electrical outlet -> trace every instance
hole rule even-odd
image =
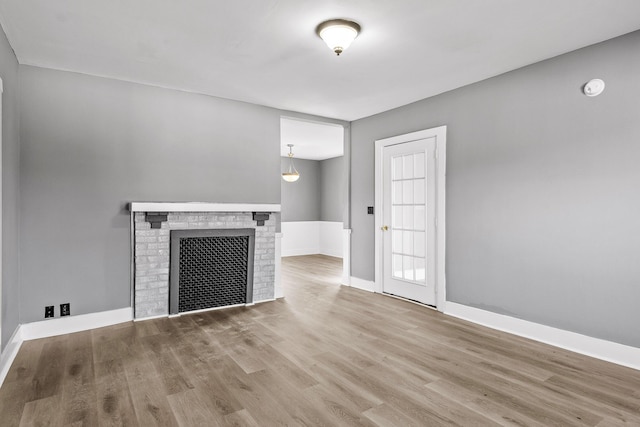
[[[54,317],[54,306],[45,306],[45,318],[49,318]]]
[[[367,214],[372,215],[374,214],[374,208],[373,206],[369,206],[368,208],[367,206]]]
[[[60,308],[61,316],[66,316],[70,315],[70,303],[63,303],[65,304],[60,304]]]

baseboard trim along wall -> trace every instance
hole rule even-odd
[[[42,321],[19,325],[6,347],[0,359],[0,384],[1,386],[20,348],[23,341],[49,337],[88,330],[109,326],[133,320],[133,313],[131,307],[101,312],[79,315],[63,317]]]
[[[133,320],[133,312],[131,307],[119,309],[79,315],[62,317],[49,320],[29,323],[21,325],[22,337],[24,341],[35,339],[60,335],[93,329],[117,324]]]
[[[369,281],[352,276],[351,275],[349,283],[350,282],[349,286],[362,290],[371,292],[375,292],[375,284],[373,281]]]
[[[588,356],[635,369],[640,370],[640,348],[633,347],[583,335],[520,319],[483,310],[452,302],[447,302],[444,310],[445,314],[498,330],[534,340]]]
[[[20,326],[18,326],[12,335],[4,350],[0,356],[0,385],[1,387],[15,358],[20,348],[23,341],[21,334]]]

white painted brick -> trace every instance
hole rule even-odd
[[[146,276],[136,277],[135,280],[136,284],[139,283],[144,283],[155,282],[159,280],[159,277],[156,275],[149,275],[151,276]]]
[[[139,237],[152,236],[156,236],[157,234],[155,230],[136,230],[135,233],[136,240],[137,242]]]
[[[173,222],[171,223],[170,224],[170,229],[187,229],[188,227],[188,223],[186,222]]]
[[[169,244],[166,242],[163,242],[159,243],[151,243],[147,244],[149,250],[150,249],[169,249]]]
[[[136,266],[137,273],[138,271],[141,273],[147,274],[147,271],[154,268],[159,268],[161,264],[155,263],[141,263]]]
[[[136,238],[136,242],[141,243],[154,243],[158,241],[158,237],[154,236],[142,236]]]

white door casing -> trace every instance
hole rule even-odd
[[[2,259],[3,255],[2,248],[2,220],[2,197],[3,199],[2,190],[2,147],[3,149],[2,140],[2,103],[3,83],[1,78],[0,81],[0,345],[2,341],[2,276],[3,272],[2,267]],[[1,346],[0,348],[0,354],[1,352]],[[1,385],[1,379],[0,382]]]
[[[444,214],[445,202],[446,126],[434,128],[375,141],[375,290],[400,296],[434,306],[440,311],[444,310],[445,300],[445,227]]]

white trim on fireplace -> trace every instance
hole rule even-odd
[[[283,236],[282,232],[275,232],[275,259],[274,298],[283,298],[284,294],[282,286],[282,236]]]
[[[130,202],[130,212],[258,212],[281,212],[281,204],[265,204],[243,203],[219,203],[197,202]]]

